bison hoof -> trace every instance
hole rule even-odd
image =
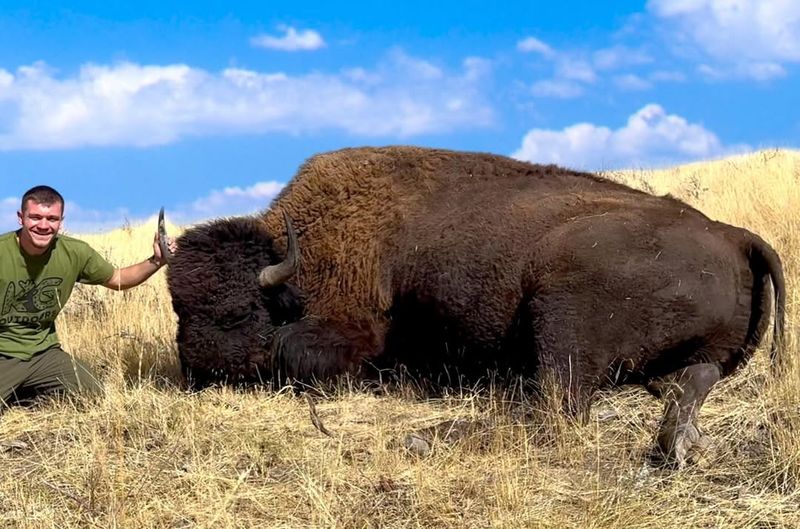
[[[711,448],[713,443],[710,437],[701,433],[691,446],[686,456],[686,460],[687,462],[695,465],[701,463]]]
[[[703,457],[711,445],[711,439],[700,432],[696,426],[690,423],[681,428],[672,435],[662,437],[651,455],[651,460],[658,466],[662,466],[681,469],[687,464],[697,464]]]

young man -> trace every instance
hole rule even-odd
[[[166,263],[166,256],[162,256],[157,233],[153,245],[154,255],[139,263],[116,269],[86,243],[59,233],[63,220],[64,198],[50,186],[36,186],[23,194],[18,220],[21,227],[16,231],[0,235],[0,412],[11,402],[28,399],[39,394],[76,392],[99,393],[102,388],[94,374],[81,362],[61,349],[54,322],[70,295],[75,283],[98,284],[114,290],[123,290],[139,285],[150,277]],[[174,251],[174,242],[170,242],[170,251]]]

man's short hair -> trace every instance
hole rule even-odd
[[[30,189],[23,194],[21,202],[21,211],[25,212],[25,206],[28,200],[35,202],[33,203],[49,206],[57,203],[61,204],[63,211],[64,205],[64,200],[62,195],[52,187],[44,185],[38,185]]]

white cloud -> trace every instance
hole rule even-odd
[[[278,37],[264,34],[253,37],[250,42],[253,46],[284,51],[307,51],[320,49],[326,46],[325,41],[317,31],[308,29],[299,31],[293,27],[287,26],[282,26],[278,28],[284,32],[283,36]]]
[[[780,64],[800,62],[800,3],[796,0],[649,0],[647,6],[649,11],[657,17],[670,23],[665,33],[674,44],[684,49],[696,49],[717,63],[712,68],[716,77],[746,77],[765,80],[786,74]]]
[[[554,76],[549,79],[544,79],[534,82],[531,86],[531,94],[537,97],[568,99],[584,96],[586,85],[596,82],[598,78],[590,62],[578,56],[573,56],[561,54],[555,59]]]
[[[546,43],[534,37],[530,36],[517,42],[517,50],[523,52],[531,52],[539,54],[547,58],[551,58],[556,55],[555,51]]]
[[[557,78],[564,80],[568,80],[577,81],[585,83],[594,83],[597,79],[597,75],[589,62],[581,59],[565,58],[559,61],[556,71]]]
[[[659,70],[649,74],[649,79],[653,81],[660,82],[682,82],[686,81],[686,75],[679,71],[663,70]]]
[[[16,212],[19,210],[21,197],[7,197],[0,199],[0,233],[4,233],[18,228]]]
[[[215,189],[208,195],[193,202],[188,206],[179,206],[177,211],[172,214],[179,219],[183,218],[191,222],[201,219],[223,216],[249,214],[266,208],[270,201],[278,194],[285,184],[280,182],[272,181],[256,183],[252,186],[244,188],[238,187],[227,187],[220,191]]]
[[[579,55],[560,54],[555,58],[554,73],[553,78],[536,81],[531,86],[531,93],[537,97],[543,97],[565,99],[570,99],[584,96],[586,85],[595,83],[599,78],[590,62]]]
[[[517,42],[518,51],[537,53],[553,61],[555,70],[547,83],[535,88],[536,95],[551,97],[577,97],[592,89],[589,85],[605,79],[607,72],[616,72],[619,76],[610,79],[617,87],[625,90],[645,88],[646,83],[685,81],[685,75],[659,71],[648,73],[644,68],[655,63],[656,56],[663,65],[664,51],[680,63],[690,62],[687,72],[693,69],[708,80],[752,79],[761,82],[788,76],[788,65],[800,63],[800,0],[647,0],[646,12],[629,17],[629,26],[616,34],[618,43],[624,37],[632,44],[631,38],[639,40],[635,45],[616,44],[594,50],[576,48],[557,50],[535,37],[528,37]],[[566,80],[583,85],[580,91]]]
[[[653,62],[652,57],[644,51],[620,45],[605,48],[590,52],[575,50],[559,52],[532,36],[517,42],[517,50],[536,52],[553,61],[553,77],[532,82],[531,92],[534,96],[565,99],[582,97],[592,85],[601,81],[600,74],[639,66]],[[619,76],[613,81],[616,86],[625,90],[642,90],[650,87],[652,83],[633,73]]]
[[[614,79],[614,84],[623,90],[636,91],[646,90],[652,88],[652,83],[649,81],[634,74],[626,74],[624,75],[616,76]]]
[[[615,70],[632,66],[637,66],[654,62],[651,56],[642,50],[632,49],[620,45],[602,49],[595,51],[592,55],[592,62],[595,67],[600,70]]]
[[[0,121],[0,150],[69,148],[112,145],[143,146],[167,144],[188,136],[277,132],[296,134],[336,129],[364,137],[409,137],[414,135],[445,132],[466,125],[474,127],[488,126],[493,120],[493,112],[482,89],[482,82],[489,73],[488,62],[475,58],[466,59],[460,71],[452,72],[394,49],[372,70],[350,70],[335,74],[315,73],[293,76],[280,72],[265,72],[236,68],[214,73],[184,65],[141,65],[129,62],[110,65],[84,65],[76,77],[60,78],[42,63],[19,68],[14,74],[0,71],[0,101],[4,116]]]
[[[70,200],[66,200],[64,212],[64,217],[63,228],[67,233],[99,233],[121,228],[127,224],[134,225],[144,222],[144,219],[139,219],[132,215],[127,208],[119,208],[111,210],[99,210],[86,208],[77,203]]]
[[[578,83],[570,81],[558,80],[542,80],[533,84],[532,89],[532,95],[539,97],[550,97],[564,99],[569,99],[579,97],[583,95],[584,91],[583,87]]]
[[[772,63],[754,63],[742,62],[732,66],[718,66],[706,64],[701,64],[697,66],[697,71],[704,77],[709,80],[722,81],[734,78],[748,78],[760,81],[765,81],[786,76],[786,71],[780,64]]]
[[[0,89],[5,89],[11,86],[13,82],[14,78],[9,72],[1,68],[0,69]]]
[[[391,55],[397,69],[402,71],[410,77],[416,80],[438,80],[444,78],[444,72],[438,67],[427,61],[409,56],[398,49],[391,51]]]
[[[561,130],[532,129],[524,136],[521,147],[511,156],[519,159],[542,163],[554,163],[580,169],[603,170],[627,167],[647,167],[723,155],[738,150],[745,150],[746,146],[740,146],[735,149],[723,147],[716,135],[699,124],[690,123],[683,117],[668,113],[658,104],[649,104],[630,116],[624,126],[615,130],[589,123],[581,123],[569,126]]]
[[[464,78],[469,81],[477,81],[488,78],[491,74],[493,65],[491,61],[478,57],[466,57],[463,62],[464,72],[465,70]]]
[[[343,78],[353,82],[368,85],[375,85],[379,84],[381,80],[380,76],[376,75],[361,67],[357,67],[353,68],[347,68],[342,71]]]

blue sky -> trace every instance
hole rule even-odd
[[[19,197],[28,187],[43,183],[56,187],[67,197],[66,228],[73,232],[99,231],[149,219],[163,204],[174,223],[185,224],[217,216],[249,213],[264,208],[305,159],[316,153],[348,146],[410,144],[491,152],[589,170],[662,166],[767,148],[797,148],[800,143],[800,80],[800,3],[796,0],[666,0],[598,2],[481,2],[470,0],[426,2],[252,2],[84,1],[62,2],[2,0],[0,14],[0,230],[15,229]]]

